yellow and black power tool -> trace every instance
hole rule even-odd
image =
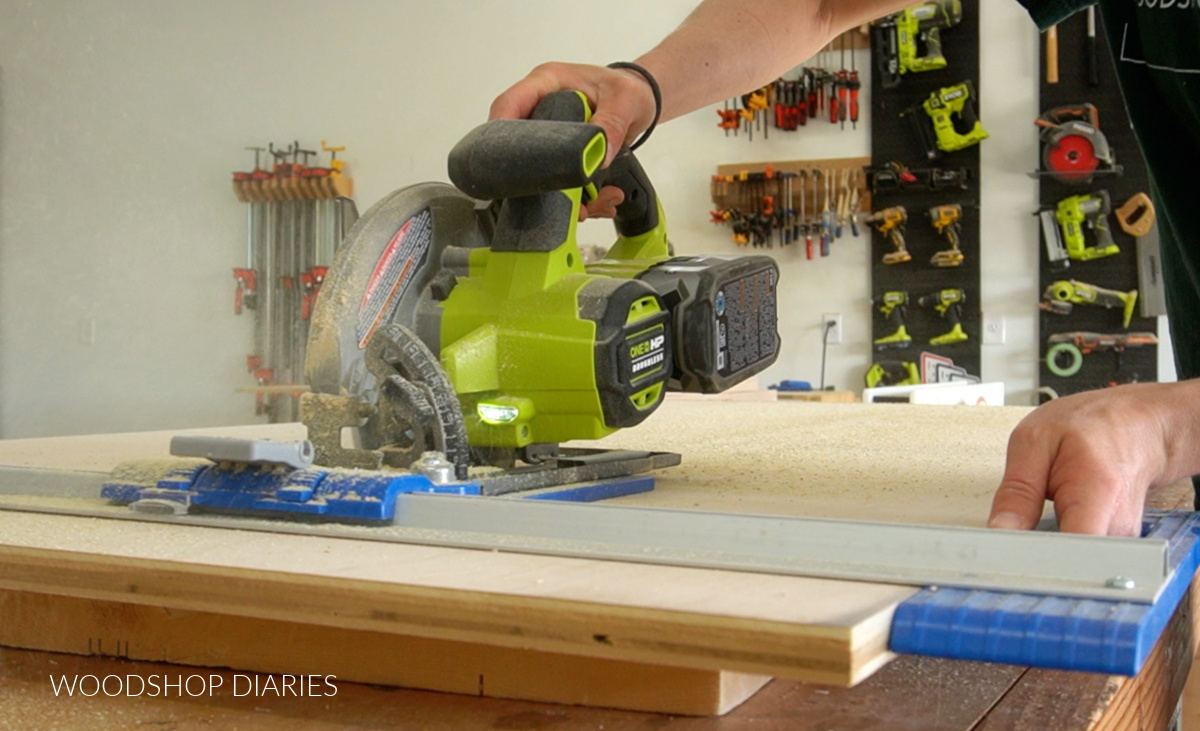
[[[933,345],[944,345],[967,341],[969,337],[962,327],[963,306],[966,301],[966,295],[963,289],[955,288],[945,288],[934,293],[920,297],[917,304],[922,307],[934,307],[938,313],[952,325],[951,329],[941,335],[931,338],[929,343]]]
[[[1105,288],[1076,280],[1058,280],[1049,285],[1044,291],[1041,309],[1057,314],[1067,315],[1071,313],[1075,304],[1082,304],[1120,309],[1123,314],[1123,327],[1128,328],[1131,322],[1138,297],[1138,290],[1134,289],[1124,292]]]
[[[896,264],[911,261],[911,256],[906,247],[904,232],[906,227],[908,217],[906,208],[902,206],[895,206],[876,211],[866,218],[865,222],[873,226],[879,234],[887,238],[896,250],[885,254],[882,258],[883,264]]]
[[[1039,213],[1049,261],[1051,265],[1066,268],[1070,260],[1087,261],[1119,254],[1120,249],[1113,239],[1107,217],[1112,211],[1111,199],[1107,190],[1100,190],[1093,193],[1071,196],[1058,202],[1054,209],[1047,209]],[[1084,229],[1085,224],[1095,235],[1095,246],[1088,246]]]
[[[953,152],[978,144],[989,136],[978,118],[973,101],[976,94],[973,83],[968,79],[958,84],[940,89],[932,94],[922,103],[901,112],[901,116],[907,117],[911,122],[929,159],[935,159],[945,152]]]
[[[898,87],[902,74],[932,71],[945,68],[948,64],[942,50],[940,32],[956,25],[962,20],[962,9],[961,0],[931,0],[910,7],[877,22],[873,27],[873,36],[877,52],[878,64],[883,89]],[[925,53],[921,55],[922,45]]]
[[[960,248],[961,238],[961,230],[962,208],[960,204],[945,204],[929,209],[928,214],[931,224],[938,233],[946,237],[952,248],[936,252],[931,258],[931,264],[941,268],[958,267],[964,262],[964,256]]]
[[[473,469],[556,463],[559,443],[598,438],[642,422],[659,407],[667,390],[719,392],[770,366],[778,354],[776,303],[778,267],[770,257],[673,256],[664,213],[647,175],[631,152],[624,150],[603,170],[607,142],[601,128],[590,123],[591,110],[584,95],[566,90],[545,96],[529,120],[493,120],[477,127],[450,151],[446,169],[455,187],[431,182],[401,189],[377,202],[358,222],[340,248],[316,303],[305,370],[312,389],[300,405],[321,465],[407,469],[433,451],[452,466],[455,479],[465,480]],[[602,185],[618,186],[625,194],[614,219],[618,238],[601,262],[585,264],[576,236],[580,207]],[[343,428],[358,431],[353,448],[342,444]]]
[[[889,323],[895,325],[895,330],[888,335],[873,340],[876,351],[882,351],[889,349],[901,349],[910,347],[912,343],[912,338],[907,332],[905,321],[909,299],[909,293],[900,289],[886,292],[874,302],[878,310]]]
[[[875,363],[870,367],[865,375],[865,383],[868,388],[895,386],[920,385],[921,380],[917,363],[910,361],[898,361],[886,360]]]

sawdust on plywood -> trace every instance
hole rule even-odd
[[[111,481],[120,483],[153,486],[169,471],[181,468],[212,465],[211,460],[195,458],[164,458],[166,459],[140,460],[124,462],[116,466],[111,474]]]
[[[977,407],[811,403],[797,402],[733,403],[684,401],[667,403],[643,424],[601,440],[597,446],[679,452],[683,455],[682,465],[659,472],[655,492],[618,499],[620,503],[729,511],[893,521],[897,515],[921,516],[921,522],[982,524],[1003,470],[1008,433],[1030,409],[1015,407]]]

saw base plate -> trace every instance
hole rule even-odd
[[[390,522],[394,517],[397,498],[403,494],[424,493],[476,496],[496,496],[539,491],[533,498],[587,502],[653,490],[654,480],[641,474],[654,469],[680,464],[680,454],[624,450],[564,449],[536,464],[506,469],[491,467],[474,468],[465,480],[445,479],[443,474],[408,471],[364,470],[323,467],[286,468],[271,462],[213,461],[194,459],[126,462],[118,466],[100,488],[98,497],[126,505],[136,512],[180,515],[195,512],[226,512],[338,522]]]

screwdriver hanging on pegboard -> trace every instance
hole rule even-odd
[[[837,41],[841,59],[841,70],[832,70],[834,47],[832,42],[812,59],[813,63],[797,69],[795,78],[781,77],[770,84],[736,98],[724,100],[723,108],[715,110],[719,118],[717,125],[728,138],[730,131],[736,137],[741,129],[748,140],[753,141],[754,131],[760,131],[763,139],[768,139],[770,127],[783,131],[794,132],[821,117],[828,110],[827,120],[845,130],[847,120],[851,121],[851,129],[856,131],[859,114],[859,95],[862,85],[856,67],[854,34],[860,32],[856,29],[849,32],[850,64],[846,64],[847,40],[844,33]]]

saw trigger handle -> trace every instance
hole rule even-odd
[[[584,191],[594,198],[594,192],[604,186],[618,187],[624,195],[623,202],[617,206],[614,224],[619,234],[626,237],[640,236],[654,230],[659,224],[657,196],[653,186],[644,170],[630,148],[624,147],[618,153],[609,167],[596,170],[591,181],[595,186]],[[575,122],[587,122],[592,114],[585,95],[576,91],[558,91],[545,96],[531,115],[532,120],[555,120]]]
[[[611,186],[620,189],[624,195],[622,203],[617,206],[614,224],[618,233],[624,237],[631,238],[647,234],[659,226],[659,216],[657,194],[645,171],[629,147],[623,147],[608,167],[596,170],[591,181],[592,185],[584,190],[593,199],[595,191],[604,186]],[[544,97],[532,114],[531,119],[550,119],[577,122],[590,120],[591,110],[585,95],[576,91],[558,91]]]
[[[598,172],[595,178],[595,187],[614,186],[621,190],[625,198],[616,208],[614,223],[619,234],[630,238],[642,235],[654,230],[659,224],[658,205],[656,191],[636,157],[629,149],[625,147],[616,157],[609,167]]]

